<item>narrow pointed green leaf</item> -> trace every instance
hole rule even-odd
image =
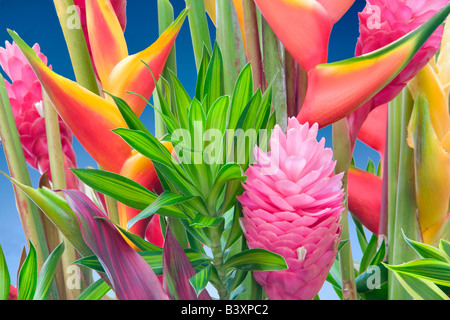
[[[35,189],[24,185],[13,179],[8,177],[11,181],[25,193],[41,210],[52,222],[81,255],[84,256],[92,255],[92,252],[83,239],[77,218],[75,214],[65,200],[53,191],[45,188]]]
[[[212,228],[216,227],[221,223],[223,222],[223,218],[219,218],[209,217],[198,213],[189,225],[195,228]]]
[[[105,296],[111,289],[107,283],[102,279],[100,279],[96,281],[83,291],[81,295],[76,299],[78,300],[99,300]]]
[[[250,249],[241,252],[227,259],[224,265],[224,269],[228,270],[234,268],[241,270],[250,271],[267,271],[284,270],[288,268],[285,259],[281,256],[277,254],[264,249]]]
[[[216,100],[220,97],[224,95],[224,85],[223,87],[224,79],[224,75],[222,55],[217,43],[214,48],[213,53],[205,77],[203,88],[202,97],[201,101],[205,100],[205,112],[207,113],[209,109]]]
[[[447,262],[447,259],[443,256],[441,251],[434,247],[426,244],[415,241],[410,239],[403,233],[404,238],[407,243],[423,258],[430,259],[435,259],[443,262]]]
[[[192,277],[189,280],[189,281],[194,289],[197,296],[204,290],[209,282],[210,277],[211,273],[211,266],[209,263],[209,265],[198,272]]]
[[[240,212],[239,206],[237,204],[234,209],[232,221],[232,225],[225,245],[224,250],[226,250],[232,246],[242,235],[243,234],[242,229],[239,222]]]
[[[3,251],[1,244],[0,247],[0,300],[8,300],[10,289],[10,276],[8,268],[5,257]]]
[[[29,252],[20,270],[18,280],[18,300],[32,300],[36,290],[37,280],[38,275],[37,264],[37,260],[35,248],[31,242],[29,242],[30,246]]]
[[[429,259],[423,259],[419,260],[415,260],[399,265],[386,265],[387,268],[397,273],[407,274],[408,275],[425,280],[431,281],[437,284],[445,286],[450,287],[450,264],[441,261]]]
[[[118,108],[121,114],[129,128],[135,130],[139,130],[144,132],[148,134],[151,134],[145,126],[139,119],[130,107],[126,102],[126,101],[120,98],[110,94],[106,92],[114,101]]]
[[[195,97],[198,101],[202,102],[204,98],[204,88],[205,80],[209,64],[210,64],[211,56],[206,47],[203,47],[202,58],[200,66],[198,73],[197,78],[195,93]]]
[[[57,246],[47,259],[39,273],[39,276],[37,280],[37,287],[34,296],[33,300],[48,300],[50,293],[50,289],[54,276],[57,265],[60,259],[64,252],[65,248],[64,242]]]
[[[247,105],[253,95],[253,83],[252,78],[251,65],[247,64],[242,70],[237,79],[234,88],[231,101],[228,129],[236,129],[238,125],[239,120],[242,116],[244,109]]]
[[[171,214],[167,216],[183,219],[187,217],[183,212],[175,207],[173,206],[189,200],[194,197],[184,197],[176,194],[169,191],[165,191],[160,195],[146,208],[137,215],[128,221],[127,229],[129,229],[137,222],[148,217],[157,212],[158,212],[162,215],[167,215],[160,209],[165,207],[170,206],[172,207]]]
[[[191,99],[183,86],[179,80],[173,72],[170,72],[172,82],[176,105],[176,111],[178,120],[181,127],[187,129],[188,127],[188,109],[191,103]]]
[[[395,272],[395,275],[401,284],[412,297],[417,300],[449,300],[449,297],[442,292],[437,285],[432,282],[428,280],[422,279],[417,278],[407,274]]]
[[[440,244],[439,246],[442,253],[445,254],[446,258],[448,263],[450,263],[450,242],[447,241],[443,239],[441,239]]]

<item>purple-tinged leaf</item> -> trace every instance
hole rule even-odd
[[[119,300],[167,300],[168,297],[155,274],[151,268],[139,254],[133,250],[112,223],[106,219],[108,218],[87,196],[79,191],[69,190],[63,191],[68,203],[72,209],[77,215],[84,240],[98,258],[111,282],[114,291]]]
[[[176,300],[211,300],[210,296],[206,290],[204,290],[197,296],[197,295],[189,280],[191,278],[196,274],[195,270],[184,251],[168,228],[166,234],[165,242],[163,250],[163,270],[164,282],[167,287],[170,298]]]

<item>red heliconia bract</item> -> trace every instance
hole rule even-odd
[[[27,163],[37,170],[42,174],[47,171],[51,179],[51,176],[44,113],[42,88],[40,83],[28,62],[15,43],[11,44],[6,42],[5,48],[0,47],[0,65],[11,80],[11,84],[5,79],[5,84],[24,153]],[[59,127],[60,131],[64,165],[66,172],[67,187],[77,188],[76,177],[68,170],[77,166],[76,156],[72,146],[72,132],[63,121],[60,117],[59,120]],[[47,58],[40,51],[39,45],[35,44],[33,48],[43,62],[47,65]]]
[[[284,257],[289,268],[282,271],[262,271],[254,272],[255,278],[264,288],[268,298],[273,300],[296,299],[306,300],[313,299],[322,287],[328,273],[334,261],[340,239],[340,221],[343,205],[342,173],[334,175],[335,163],[332,150],[325,147],[325,139],[317,142],[318,125],[300,124],[297,119],[293,118],[288,120],[288,126],[286,136],[278,125],[274,130],[270,142],[271,152],[263,153],[259,148],[255,149],[256,164],[250,166],[246,173],[247,179],[244,185],[245,192],[238,198],[243,207],[244,217],[242,223],[244,232],[249,248],[262,248],[276,253]]]

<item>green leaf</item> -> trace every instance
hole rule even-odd
[[[367,248],[368,244],[368,243],[363,226],[352,214],[351,217],[355,225],[357,233],[357,238],[362,252],[365,252]]]
[[[242,235],[242,229],[239,222],[240,213],[240,209],[238,205],[236,205],[234,209],[234,210],[230,232],[228,236],[227,241],[225,245],[224,250],[226,250],[232,246]]]
[[[126,101],[120,98],[110,94],[106,92],[113,100],[117,106],[122,116],[130,129],[143,131],[144,132],[148,134],[151,134],[145,126],[139,119],[133,111],[126,102]]]
[[[372,292],[376,292],[380,290],[383,286],[387,285],[388,281],[388,271],[386,267],[382,264],[374,265],[368,268],[355,279],[356,287],[358,294],[368,294]]]
[[[36,253],[35,249],[33,245],[30,240],[30,248],[29,253],[22,266],[20,269],[18,280],[18,300],[32,300],[36,290],[37,280],[37,260]]]
[[[119,201],[126,205],[134,208],[140,210],[144,209],[157,198],[157,195],[147,189],[138,183],[121,175],[106,171],[94,169],[72,169],[72,172],[83,182],[92,188]]]
[[[10,275],[8,269],[8,268],[5,257],[3,251],[1,244],[0,246],[0,300],[8,300],[10,289]]]
[[[209,281],[211,273],[211,264],[208,264],[208,266],[202,269],[189,279],[189,281],[194,289],[197,296],[205,289]]]
[[[177,117],[181,128],[188,129],[188,109],[191,103],[191,99],[183,86],[179,80],[174,73],[170,71],[171,78],[173,85],[173,89],[175,97]]]
[[[369,264],[369,266],[375,265],[379,265],[383,260],[385,258],[386,252],[386,248],[385,241],[383,240],[379,248]]]
[[[369,158],[368,163],[366,169],[366,171],[370,173],[375,174],[375,165],[373,161]]]
[[[429,259],[421,259],[412,261],[399,265],[394,266],[390,265],[386,265],[387,268],[395,272],[409,275],[418,278],[431,281],[437,284],[450,287],[450,264],[435,260]]]
[[[105,296],[111,289],[107,283],[102,279],[100,279],[96,281],[83,291],[81,295],[76,299],[78,300],[99,300]]]
[[[146,208],[137,215],[128,221],[128,225],[127,228],[129,229],[137,222],[148,217],[157,212],[158,212],[162,215],[183,219],[188,217],[180,210],[176,208],[174,205],[187,201],[194,197],[184,197],[176,194],[169,191],[165,191],[160,195]],[[172,207],[170,214],[160,211],[163,208],[170,206]]]
[[[202,102],[204,98],[204,88],[205,80],[208,68],[211,58],[210,54],[208,50],[204,45],[203,48],[202,57],[198,73],[196,87],[195,92],[195,96],[198,101]]]
[[[192,226],[196,228],[214,228],[218,226],[219,224],[223,222],[223,218],[219,218],[209,217],[201,214],[197,214],[190,224],[190,226]]]
[[[57,265],[65,249],[64,241],[56,247],[46,260],[39,273],[39,276],[37,280],[37,285],[33,300],[48,300],[49,294],[50,294],[50,290]]]
[[[214,47],[212,56],[208,68],[206,72],[205,79],[203,86],[203,90],[200,101],[205,100],[205,113],[208,113],[209,109],[216,100],[220,97],[224,95],[224,79],[223,60],[221,52],[217,43]]]
[[[447,262],[450,263],[450,242],[447,241],[443,239],[441,239],[440,244],[439,246],[442,253],[445,254]]]
[[[151,243],[143,239],[139,236],[127,231],[123,228],[116,224],[114,225],[120,230],[122,234],[126,237],[138,248],[143,251],[158,251],[162,252],[162,248]]]
[[[422,258],[440,260],[438,261],[447,262],[447,259],[443,255],[441,251],[434,247],[429,245],[412,240],[407,237],[406,236],[402,230],[405,241],[422,257]]]
[[[338,254],[342,248],[349,242],[349,239],[344,239],[346,240],[341,240],[337,248],[337,249]]]
[[[264,249],[250,249],[241,252],[227,259],[223,266],[225,270],[228,270],[234,268],[241,270],[248,271],[265,271],[284,270],[288,268],[285,259],[281,256],[277,254]]]
[[[252,72],[250,63],[248,63],[242,70],[237,79],[234,88],[232,96],[230,111],[229,122],[228,129],[237,129],[238,122],[242,115],[245,108],[253,95],[253,85]]]
[[[412,297],[417,300],[449,300],[449,297],[442,292],[434,283],[428,280],[418,278],[407,274],[394,272],[395,275],[401,284]]]
[[[367,270],[367,268],[375,255],[377,251],[377,245],[378,239],[376,235],[372,235],[372,236],[366,249],[363,254],[363,256],[361,259],[360,266],[360,270],[359,272],[360,274]]]

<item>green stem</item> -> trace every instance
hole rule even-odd
[[[240,72],[246,63],[246,58],[243,44],[242,35],[240,31],[236,13],[232,1],[226,0],[216,0],[216,34],[217,42],[222,53],[224,66],[224,86],[225,94],[231,95],[236,80]]]
[[[88,48],[86,42],[80,23],[80,19],[77,15],[73,0],[54,0],[55,7],[66,42],[77,82],[82,86],[94,93],[100,94],[97,81],[89,54]]]
[[[347,120],[343,119],[333,124],[333,150],[334,156],[337,162],[336,165],[335,172],[338,173],[344,172],[343,182],[343,186],[346,196],[347,194],[347,183],[348,175],[351,159],[351,144]],[[348,241],[346,245],[339,251],[339,259],[341,275],[343,299],[346,300],[356,300],[357,296],[355,282],[354,262],[353,261],[352,250],[350,241]],[[342,240],[350,239],[348,211],[348,201],[346,200],[344,204],[344,210],[342,214],[340,223],[342,227],[341,236]]]
[[[206,45],[207,50],[211,53],[212,52],[212,48],[206,13],[205,7],[203,1],[193,0],[186,0],[186,5],[190,7],[188,15],[190,30],[192,41],[197,71],[199,70],[202,58],[203,49]]]
[[[4,79],[0,73],[0,134],[1,140],[9,170],[10,176],[23,184],[31,187],[32,185],[23,151],[11,107],[5,85]],[[48,247],[43,225],[38,208],[34,204],[26,195],[15,186],[13,186],[16,200],[16,204],[20,217],[26,239],[31,241],[35,247],[37,253],[38,269],[40,269],[47,258],[49,254]]]
[[[265,82],[264,73],[262,63],[262,56],[260,42],[260,38],[257,15],[256,6],[253,0],[243,0],[244,19],[245,29],[246,47],[247,59],[251,64],[252,68],[254,91],[259,87],[264,91],[267,85]]]
[[[273,104],[277,122],[284,131],[287,127],[287,111],[285,74],[283,67],[280,48],[278,40],[270,26],[264,18],[262,17],[263,53],[263,64],[267,83],[273,85]]]
[[[417,259],[418,257],[414,250],[407,244],[403,237],[403,231],[408,238],[421,241],[421,233],[417,218],[417,209],[415,193],[414,150],[408,146],[407,139],[407,129],[414,103],[414,101],[407,87],[403,91],[402,101],[403,99],[402,108],[400,145],[398,175],[398,180],[395,215],[394,222],[394,228],[392,236],[389,240],[390,247],[392,248],[392,254],[389,258],[389,263],[396,265]],[[389,298],[392,300],[400,300],[411,299],[411,297],[399,282],[393,279],[390,284],[389,291]]]
[[[211,251],[213,255],[213,264],[217,271],[218,280],[215,284],[215,286],[219,295],[220,300],[230,300],[230,294],[226,285],[226,276],[225,271],[223,267],[224,261],[224,253],[222,249],[221,240],[221,235],[219,231],[219,227],[209,229],[212,246],[211,244]]]

